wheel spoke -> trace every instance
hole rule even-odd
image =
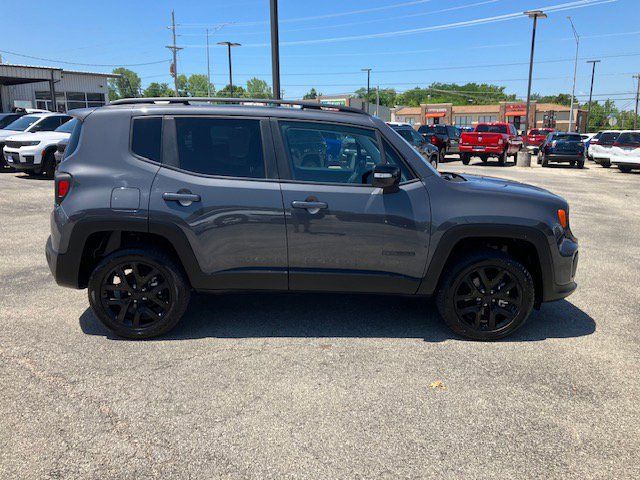
[[[495,305],[493,311],[494,309],[495,314],[500,314],[504,316],[507,320],[511,320],[513,319],[515,315],[512,311],[498,305]]]
[[[474,313],[481,312],[482,308],[481,307],[477,305],[473,305],[473,306],[466,307],[459,310],[458,313],[461,315],[465,315],[470,313]]]
[[[150,281],[156,276],[159,274],[158,270],[154,268],[155,269],[152,269],[150,273],[149,273],[141,279],[140,284],[140,288],[145,288]]]
[[[478,309],[476,312],[474,324],[474,326],[476,329],[480,329],[481,328],[482,314],[482,308],[478,308]]]
[[[491,289],[497,289],[500,285],[505,279],[507,276],[508,278],[508,274],[506,271],[502,270],[495,276],[491,283]]]
[[[490,280],[488,278],[484,268],[476,270],[479,277],[480,281],[482,285],[482,288],[485,292],[490,289],[492,284]]]
[[[148,299],[156,304],[163,309],[163,312],[167,310],[169,306],[168,302],[166,302],[160,299],[155,295],[149,295],[151,296],[147,297]]]
[[[137,306],[136,306],[132,323],[134,327],[138,327],[140,323],[140,317],[142,312],[141,311],[141,307]]]
[[[130,285],[123,268],[122,266],[121,266],[116,269],[116,274],[119,278],[121,283],[118,285],[120,285],[125,289],[128,291],[131,291],[131,285]]]
[[[494,330],[496,327],[496,314],[494,310],[495,309],[490,309],[489,313],[488,328],[490,330]]]
[[[125,319],[126,314],[129,309],[131,302],[131,300],[127,300],[121,303],[121,308],[119,312],[117,318],[118,322],[123,323]]]

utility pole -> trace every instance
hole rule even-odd
[[[178,85],[178,80],[177,57],[177,51],[182,50],[182,47],[177,47],[176,42],[176,31],[174,9],[171,12],[171,27],[172,32],[173,44],[165,47],[172,51],[173,58],[172,69],[171,73],[174,78],[174,82],[175,92],[176,96],[180,96]]]
[[[380,94],[379,96],[379,86],[377,86],[376,89],[376,111],[375,115],[379,117]]]
[[[636,95],[635,104],[635,113],[633,121],[633,129],[636,130],[637,128],[638,109],[640,96],[640,74],[638,74],[633,76],[637,81],[638,82]]]
[[[227,46],[228,51],[229,77],[230,92],[230,96],[233,97],[234,90],[232,76],[232,65],[231,48],[241,46],[241,44],[227,41],[222,42],[218,42],[217,45]]]
[[[579,36],[576,30],[572,20],[570,16],[567,16],[568,20],[570,21],[573,32],[576,42],[576,51],[574,64],[573,83],[571,101],[570,109],[569,126],[569,130],[570,132],[575,130],[574,111],[574,104],[575,90],[577,70],[579,49]]]
[[[278,100],[282,98],[281,94],[280,79],[279,41],[278,10],[278,0],[270,0],[270,10],[271,32],[271,43],[272,65],[272,90],[274,99]]]
[[[531,88],[532,82],[533,64],[537,23],[538,18],[547,18],[547,16],[542,10],[533,10],[531,11],[525,11],[524,14],[533,19],[533,24],[531,45],[528,84],[526,104],[525,129],[525,133],[532,128],[536,128],[535,119],[532,127],[529,124],[530,106]]]
[[[595,70],[596,63],[600,63],[600,60],[591,60],[586,62],[587,63],[591,63],[592,65],[592,72],[590,90],[588,107],[586,123],[585,127],[585,131],[588,132],[591,107],[592,103],[592,95],[594,82]]]
[[[369,107],[370,87],[370,80],[371,68],[364,68],[360,70],[367,73],[367,86],[366,107],[366,112],[369,113]]]
[[[207,27],[206,32],[206,47],[207,69],[207,78],[208,82],[207,87],[207,96],[211,98],[211,90],[210,85],[211,87],[210,68],[210,61],[209,40],[209,30]]]

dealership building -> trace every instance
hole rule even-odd
[[[65,112],[72,109],[79,108],[101,106],[108,102],[108,80],[118,75],[90,72],[74,71],[53,67],[43,67],[0,63],[0,111],[8,112],[17,107],[46,109],[52,111]]]
[[[435,124],[439,123],[460,126],[473,126],[479,123],[492,122],[506,122],[513,123],[518,130],[524,129],[526,113],[526,104],[519,102],[502,102],[491,105],[470,105],[456,106],[450,103],[434,104],[422,104],[418,107],[399,107],[392,110],[392,121],[408,123],[412,125]],[[529,124],[533,127],[551,127],[566,132],[569,128],[570,107],[557,104],[530,102]],[[580,132],[585,132],[587,111],[574,108],[574,120]]]

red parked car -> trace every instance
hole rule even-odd
[[[500,165],[505,165],[507,160],[510,156],[514,158],[523,145],[522,139],[519,135],[513,124],[500,122],[494,123],[481,123],[476,126],[473,132],[464,132],[461,134],[459,147],[461,159],[464,165],[468,165],[472,156],[476,156],[480,158],[482,162],[486,162],[490,156],[498,159]]]
[[[555,132],[555,129],[551,128],[535,128],[530,130],[528,134],[524,136],[523,140],[527,150],[536,155],[538,154],[540,147],[544,142],[548,135]]]

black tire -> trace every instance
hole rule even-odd
[[[576,165],[576,161],[570,161],[570,166],[573,167]]]
[[[577,161],[577,165],[576,163],[578,169],[583,169],[585,164],[585,160],[583,159]]]
[[[445,149],[441,149],[439,150],[438,159],[438,163],[443,163],[445,159]]]
[[[542,156],[538,154],[537,157],[536,161],[539,166],[542,162]]]
[[[498,161],[499,165],[503,166],[507,164],[506,163],[508,159],[508,154],[506,148],[505,151],[498,157]]]
[[[181,269],[170,256],[161,250],[145,248],[127,248],[113,253],[101,260],[90,276],[88,288],[88,295],[91,308],[99,320],[110,330],[119,336],[132,339],[146,339],[162,335],[174,328],[184,314],[190,300],[190,288]],[[123,282],[120,276],[124,277],[125,286],[119,287]]]
[[[549,161],[545,154],[542,158],[542,164],[541,162],[542,167],[548,167],[549,165]]]
[[[483,249],[461,256],[448,266],[440,285],[436,301],[439,312],[449,327],[457,334],[470,339],[490,341],[506,337],[523,325],[531,313],[535,298],[535,288],[531,274],[521,263],[502,251],[491,249]],[[478,271],[483,271],[485,280],[488,285],[484,285],[480,276],[474,277]],[[495,272],[494,277],[486,274]],[[474,285],[476,277],[479,285]]]
[[[628,173],[632,171],[632,168],[628,166],[624,165],[618,165],[619,170],[624,173]]]
[[[611,166],[611,164],[609,160],[603,160],[605,159],[601,160],[601,166],[604,168],[610,168]]]
[[[49,179],[53,179],[55,174],[56,161],[55,160],[54,151],[48,151],[45,155],[42,161],[41,173],[45,178]]]
[[[34,170],[23,170],[22,172],[26,174],[28,176],[32,177],[38,175],[38,174],[39,173]]]
[[[471,156],[470,155],[469,153],[461,153],[460,156],[463,165],[469,165]]]
[[[439,164],[439,156],[434,154],[430,156],[429,161],[429,162],[433,168],[437,169]]]

